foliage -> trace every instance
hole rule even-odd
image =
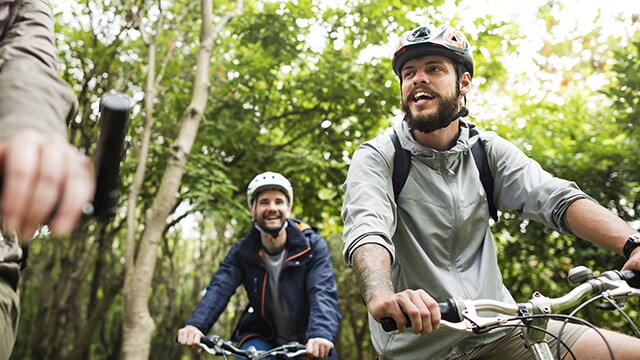
[[[234,20],[219,39],[212,58],[211,95],[177,195],[178,204],[169,218],[158,259],[150,305],[157,327],[151,358],[195,358],[193,351],[177,347],[173,341],[229,247],[250,228],[251,221],[246,207],[245,186],[255,174],[268,170],[281,172],[295,184],[294,216],[319,227],[331,250],[338,282],[343,321],[337,346],[342,359],[373,358],[364,306],[353,274],[342,258],[341,188],[352,152],[363,142],[383,131],[399,107],[399,87],[390,66],[393,36],[421,24],[450,22],[469,34],[475,53],[475,88],[468,101],[478,124],[512,141],[554,175],[573,180],[589,194],[627,220],[634,221],[639,211],[640,171],[633,155],[638,148],[640,69],[640,42],[625,43],[625,37],[602,37],[598,28],[565,40],[548,37],[540,44],[530,41],[521,24],[463,11],[469,2],[367,1],[350,0],[330,6],[320,1],[300,0],[296,1],[247,1],[243,16]],[[161,1],[78,0],[69,16],[59,12],[57,28],[62,74],[77,92],[82,110],[69,130],[72,141],[92,155],[97,134],[97,98],[112,89],[131,95],[135,101],[127,141],[127,152],[121,172],[121,194],[126,194],[133,179],[145,113],[141,102],[151,49],[139,29],[157,37],[158,98],[153,110],[154,120],[147,171],[136,211],[140,225],[156,193],[179,128],[177,122],[190,99],[199,25],[197,2],[187,0]],[[32,262],[24,273],[21,289],[23,308],[19,338],[12,358],[117,359],[122,335],[122,281],[126,198],[122,198],[121,212],[110,225],[88,220],[67,240],[41,235],[32,247]],[[581,264],[600,270],[621,267],[621,258],[587,243],[520,219],[516,214],[504,213],[494,228],[505,282],[516,298],[523,301],[534,289],[551,296],[567,288],[564,279],[569,268]],[[228,338],[247,302],[240,290],[212,331]],[[507,71],[509,58],[531,45],[538,46],[534,73]],[[543,7],[537,16],[550,32],[562,22],[554,14],[556,3]],[[584,316],[600,325],[618,326],[619,320],[590,312]],[[610,83],[599,91],[585,84],[604,73]],[[233,2],[215,2],[217,17],[229,10]],[[164,15],[163,27],[155,28],[160,12]],[[461,9],[447,19],[447,8]],[[139,225],[137,240],[145,229]]]

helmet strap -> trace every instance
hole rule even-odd
[[[460,96],[460,84],[461,78],[465,70],[459,63],[455,62],[454,61],[454,65],[456,74],[456,96]],[[463,104],[459,111],[453,116],[452,122],[459,118],[468,116],[469,112],[466,106],[466,94],[463,98]]]
[[[282,234],[287,227],[289,222],[285,221],[284,221],[280,229],[271,230],[262,228],[254,219],[253,223],[254,227],[261,233],[265,235],[269,236],[273,238],[276,238]]]
[[[455,114],[451,120],[451,122],[452,122],[461,117],[465,117],[469,114],[468,109],[464,106],[462,106],[460,110]]]

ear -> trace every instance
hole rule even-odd
[[[470,91],[472,83],[471,78],[471,76],[469,72],[464,72],[460,79],[460,96],[464,96]]]
[[[249,207],[250,213],[252,218],[254,218],[255,214],[255,203],[253,204]]]

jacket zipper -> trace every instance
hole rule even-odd
[[[439,160],[441,173],[449,191],[449,194],[451,198],[453,209],[453,215],[454,231],[452,235],[451,243],[449,249],[449,265],[451,273],[452,273],[457,281],[458,287],[465,295],[465,297],[470,298],[470,296],[460,278],[456,263],[457,252],[455,251],[459,242],[460,230],[460,209],[458,199],[455,194],[457,194],[451,183],[455,184],[455,182],[449,180],[454,178],[455,173],[447,166],[446,156],[442,153]]]

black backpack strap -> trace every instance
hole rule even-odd
[[[407,180],[410,168],[411,160],[411,154],[401,146],[398,135],[395,131],[391,135],[391,139],[395,149],[394,160],[394,165],[392,179],[394,195],[394,199],[397,201],[399,195]]]
[[[493,189],[494,185],[494,180],[490,169],[488,163],[485,149],[481,139],[479,139],[471,148],[474,161],[479,172],[481,182],[486,194],[490,214],[494,221],[498,220],[497,208],[496,207],[493,198],[494,193]],[[478,131],[472,126],[469,131],[469,136],[470,138],[478,134]]]

